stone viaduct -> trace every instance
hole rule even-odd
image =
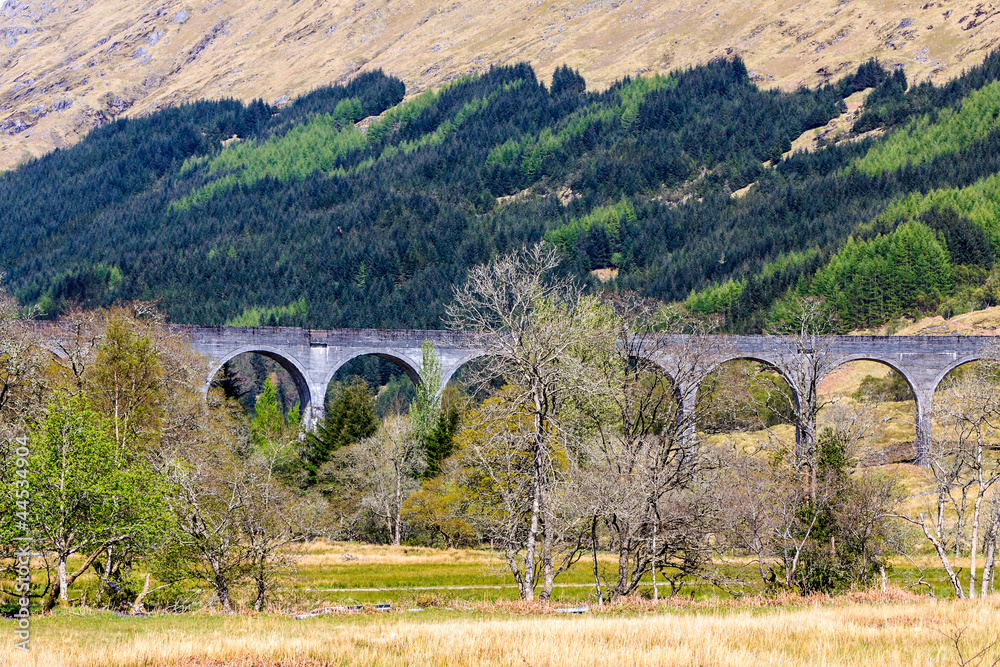
[[[1000,344],[1000,337],[984,336],[785,336],[720,336],[666,336],[657,340],[648,357],[669,371],[684,365],[681,357],[696,346],[700,352],[687,381],[695,391],[679,392],[683,406],[692,409],[698,383],[719,364],[736,359],[756,360],[773,367],[785,377],[798,398],[814,390],[824,376],[842,364],[857,360],[877,361],[896,370],[906,379],[915,396],[916,455],[922,461],[930,435],[930,418],[934,392],[947,373],[958,366],[976,360]],[[323,417],[323,402],[327,387],[338,369],[347,362],[362,355],[374,355],[397,364],[415,384],[420,382],[421,343],[429,339],[441,359],[443,386],[464,363],[491,354],[488,341],[468,333],[433,330],[380,330],[358,329],[317,330],[280,327],[213,327],[174,325],[188,336],[194,348],[210,360],[204,389],[227,361],[243,353],[257,353],[275,360],[291,375],[297,386],[306,423],[310,426]]]

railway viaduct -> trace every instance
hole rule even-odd
[[[699,350],[685,381],[691,390],[678,392],[683,406],[692,409],[698,383],[719,364],[740,358],[763,362],[782,374],[798,397],[813,391],[826,374],[845,363],[857,360],[877,361],[896,370],[906,379],[916,399],[916,460],[923,460],[930,436],[930,419],[934,393],[943,378],[954,368],[983,357],[993,349],[1000,349],[1000,337],[984,336],[706,336],[698,338],[677,335],[661,337],[648,347],[650,359],[668,370],[682,367],[694,346]],[[374,355],[397,364],[415,384],[420,382],[421,345],[426,339],[434,345],[441,361],[443,386],[463,364],[491,353],[489,340],[468,333],[433,330],[386,330],[352,329],[319,330],[279,327],[214,327],[175,325],[209,361],[205,390],[218,370],[229,360],[243,353],[257,353],[277,361],[292,377],[297,386],[306,423],[310,426],[323,417],[323,398],[336,371],[350,360],[363,355]]]

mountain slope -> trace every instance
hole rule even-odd
[[[902,65],[912,81],[930,76],[940,82],[981,59],[1000,41],[1000,6],[974,1],[924,3],[822,0],[807,3],[775,0],[739,4],[710,0],[696,6],[677,0],[566,0],[550,3],[528,0],[435,2],[364,0],[354,2],[262,0],[254,4],[227,0],[201,4],[178,0],[149,4],[104,0],[4,0],[0,6],[0,170],[77,141],[90,129],[120,115],[138,116],[187,101],[232,97],[248,102],[259,97],[270,104],[300,95],[324,83],[342,82],[355,73],[381,68],[400,78],[411,92],[437,87],[459,75],[486,71],[490,65],[527,61],[547,81],[555,67],[565,62],[582,73],[594,89],[607,87],[624,74],[663,72],[720,57],[741,56],[756,81],[790,90],[844,74],[875,55],[888,65]]]
[[[761,164],[806,129],[821,126],[838,113],[843,90],[831,87],[787,93],[755,87],[740,60],[718,62],[671,76],[627,80],[602,93],[586,92],[584,79],[568,69],[559,70],[550,87],[540,83],[528,65],[497,68],[392,106],[404,96],[402,82],[377,73],[359,76],[347,85],[321,89],[279,110],[260,104],[202,102],[100,127],[74,148],[57,152],[0,177],[0,269],[21,298],[51,311],[76,298],[89,306],[119,298],[157,298],[176,321],[222,324],[260,309],[264,318],[316,326],[437,326],[452,283],[489,256],[549,235],[564,248],[570,267],[581,274],[614,264],[641,283],[648,283],[664,252],[695,248],[710,229],[684,226],[687,207],[676,212],[657,198],[707,169],[714,171],[704,190],[742,185],[765,174]],[[696,259],[677,263],[679,288],[658,291],[671,299],[702,283]],[[751,226],[782,250],[795,239],[765,218]]]
[[[562,249],[567,270],[598,287],[593,275],[617,275],[607,286],[635,290],[666,301],[686,299],[693,313],[721,315],[731,331],[758,331],[781,317],[782,304],[794,293],[826,295],[848,324],[873,325],[896,316],[1000,298],[994,260],[1000,248],[996,186],[1000,169],[1000,56],[997,51],[961,77],[943,84],[908,86],[904,75],[870,61],[831,85],[788,92],[757,87],[740,59],[720,60],[665,76],[628,77],[602,92],[589,91],[579,73],[560,67],[546,86],[527,64],[496,68],[405,99],[404,82],[375,71],[340,85],[321,88],[278,109],[262,102],[199,102],[105,125],[77,144],[0,176],[0,274],[21,299],[53,315],[75,301],[89,307],[124,299],[156,299],[175,321],[208,324],[283,324],[320,327],[437,327],[452,285],[472,266],[512,248],[545,238]],[[868,90],[853,124],[885,130],[884,136],[787,155],[793,140],[824,127],[847,108],[844,101]]]

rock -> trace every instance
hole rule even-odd
[[[30,125],[26,123],[19,118],[12,118],[0,123],[0,132],[9,135],[13,135],[21,133],[30,128]]]
[[[188,12],[184,10],[182,10],[177,13],[173,20],[173,23],[178,24],[183,24],[190,16]]]

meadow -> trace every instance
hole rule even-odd
[[[631,602],[574,615],[556,613],[557,605],[520,603],[488,604],[465,602],[443,610],[344,613],[298,620],[283,614],[225,616],[205,613],[143,617],[122,617],[106,612],[61,612],[34,621],[31,652],[15,652],[10,641],[0,647],[0,662],[14,666],[108,666],[177,665],[186,667],[364,665],[573,665],[933,665],[994,664],[1000,606],[996,601],[937,601],[892,591],[886,596],[710,602]],[[978,654],[982,661],[969,660]]]
[[[614,664],[657,665],[991,665],[1000,615],[1000,600],[950,601],[947,583],[931,555],[895,564],[886,593],[854,592],[838,597],[748,596],[737,600],[706,584],[688,586],[671,599],[661,587],[659,601],[652,601],[650,584],[620,604],[596,605],[589,560],[585,559],[560,578],[552,602],[519,602],[499,559],[488,551],[379,546],[322,540],[296,547],[297,570],[284,579],[278,601],[268,613],[221,614],[208,605],[210,592],[191,588],[186,591],[193,605],[181,613],[154,612],[146,616],[132,616],[75,605],[32,620],[30,653],[14,650],[13,622],[2,621],[7,641],[0,642],[0,665],[51,667],[177,665],[183,667],[365,665],[585,665]],[[923,571],[941,599],[925,596],[926,587],[910,588]],[[956,641],[966,658],[986,648],[991,658],[981,663],[960,661]],[[600,566],[609,576],[615,563],[609,555],[600,554]],[[96,583],[85,579],[73,590],[77,597]],[[389,604],[389,611],[378,611],[376,604]],[[585,614],[562,613],[583,607]],[[722,567],[739,568],[735,559]]]

